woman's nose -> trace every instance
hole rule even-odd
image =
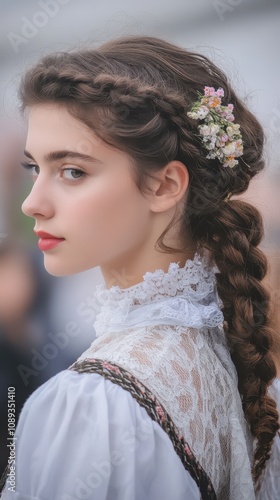
[[[47,188],[46,183],[40,182],[39,176],[34,183],[32,189],[30,193],[24,201],[21,206],[22,212],[26,215],[30,217],[36,218],[40,217],[47,218],[52,217],[53,213],[53,205],[50,198],[50,190]]]

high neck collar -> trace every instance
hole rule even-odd
[[[167,272],[161,269],[151,272],[146,272],[143,276],[143,281],[127,288],[121,288],[117,286],[106,288],[104,284],[97,285],[94,296],[100,307],[100,311],[96,317],[94,325],[97,337],[108,333],[119,332],[127,328],[138,326],[147,326],[153,324],[169,324],[199,327],[205,326],[214,327],[223,322],[223,315],[220,309],[223,304],[217,293],[215,273],[219,272],[217,267],[210,263],[210,252],[204,248],[196,251],[193,259],[186,260],[184,266],[180,268],[178,262],[171,262]]]

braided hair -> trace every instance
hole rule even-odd
[[[101,140],[127,153],[132,158],[135,183],[141,193],[148,189],[148,179],[173,159],[185,163],[190,178],[181,225],[182,238],[188,229],[198,247],[207,247],[219,271],[217,278],[218,293],[223,302],[224,325],[232,358],[238,374],[238,386],[246,419],[256,440],[252,472],[256,485],[270,456],[273,439],[279,431],[279,417],[275,401],[269,396],[268,388],[277,373],[272,355],[273,333],[270,310],[270,294],[261,283],[267,272],[267,258],[258,246],[263,236],[263,222],[260,212],[251,204],[230,197],[245,192],[251,179],[264,168],[263,152],[264,136],[261,125],[234,92],[225,74],[206,57],[153,37],[143,36],[131,36],[107,42],[97,49],[61,52],[45,56],[23,76],[19,91],[22,113],[27,107],[50,102],[66,107],[70,114],[92,129]],[[197,92],[203,93],[204,86],[222,87],[224,91],[224,104],[233,103],[236,122],[240,124],[244,153],[235,169],[223,167],[217,158],[208,160],[198,136],[197,123],[187,115],[197,97]],[[172,220],[156,243],[163,252],[180,252],[185,249],[176,249],[165,246],[162,240],[173,222]]]

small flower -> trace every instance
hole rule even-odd
[[[197,119],[198,117],[197,112],[193,111],[187,113],[190,118]]]
[[[211,108],[213,108],[221,104],[221,99],[218,97],[214,96],[208,100],[208,106]]]
[[[235,142],[231,142],[233,143],[228,143],[226,146],[222,147],[222,149],[223,153],[227,156],[231,156],[235,151]]]
[[[235,118],[234,117],[231,113],[230,115],[226,115],[226,120],[230,121],[228,122],[233,122]]]
[[[227,134],[222,134],[224,135],[218,136],[216,143],[217,146],[222,147],[226,144],[225,143],[229,140],[229,138]]]
[[[228,126],[226,129],[226,130],[228,137],[232,137],[234,135],[235,131],[233,127],[234,126]]]
[[[229,161],[226,161],[223,165],[224,167],[228,167],[233,168],[237,163],[238,165],[238,161],[234,159],[234,156],[230,156],[228,160]]]
[[[210,135],[210,126],[206,125],[202,125],[200,126],[199,127],[200,132],[202,135],[206,135],[204,136]]]
[[[228,117],[232,116],[232,113],[227,111],[228,110],[222,110],[220,113],[221,117],[227,120]]]
[[[211,150],[215,148],[216,144],[216,139],[215,137],[211,137],[210,142],[206,145],[207,149]]]
[[[239,163],[235,158],[243,155],[243,145],[242,136],[240,130],[240,125],[234,122],[235,118],[233,114],[234,105],[230,102],[227,106],[221,105],[221,98],[224,97],[224,90],[220,87],[216,90],[212,87],[204,86],[204,95],[199,93],[200,99],[195,102],[192,108],[187,114],[190,118],[202,121],[198,128],[202,143],[204,148],[209,151],[206,157],[208,159],[217,159],[226,167],[232,168]]]
[[[224,92],[222,88],[218,88],[217,93],[214,88],[215,87],[207,87],[207,86],[204,88],[205,96],[216,96],[214,95],[220,96],[224,96]]]
[[[236,142],[236,150],[239,154],[237,155],[240,156],[243,154],[243,144],[241,139],[238,139]]]
[[[202,119],[206,117],[209,112],[209,110],[206,106],[202,105],[202,106],[198,108],[196,114],[198,119]]]
[[[219,125],[215,124],[211,124],[210,127],[210,134],[211,136],[215,136],[219,133],[220,129]]]

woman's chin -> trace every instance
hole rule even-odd
[[[45,258],[44,262],[44,266],[47,272],[51,275],[56,277],[60,277],[69,276],[79,273],[80,271],[74,268],[73,266],[69,265],[65,265],[65,263],[56,263],[56,264],[48,262],[48,258]]]
[[[85,265],[79,264],[77,266],[77,262],[73,263],[69,262],[70,263],[64,262],[54,261],[54,259],[49,259],[48,256],[45,256],[44,261],[44,266],[46,271],[51,275],[57,277],[62,277],[74,275],[88,270],[95,266],[89,265]]]

